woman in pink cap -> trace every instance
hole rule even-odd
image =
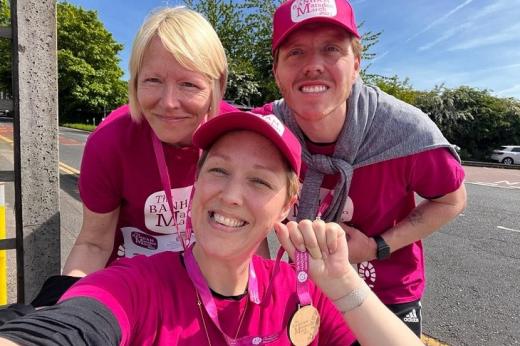
[[[295,136],[273,114],[264,117],[251,113],[236,112],[222,115],[207,122],[196,131],[193,138],[193,144],[204,151],[199,163],[193,197],[189,208],[184,252],[164,252],[150,257],[140,256],[115,262],[112,266],[83,278],[66,293],[58,305],[41,310],[0,327],[0,344],[78,345],[350,345],[356,337],[365,345],[420,345],[419,339],[380,302],[351,266],[344,265],[348,260],[348,250],[344,233],[339,225],[320,220],[282,223],[296,199],[301,161],[301,148]],[[282,250],[275,262],[254,255],[257,247],[274,226],[281,243],[295,263],[296,269],[281,260]],[[189,241],[191,228],[198,239],[193,245]]]

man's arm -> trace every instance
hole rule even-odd
[[[458,189],[439,198],[423,201],[415,208],[411,211],[409,215],[395,226],[381,234],[381,236],[389,246],[392,252],[417,241],[425,238],[452,220],[463,211],[466,205],[466,191],[463,183]],[[376,259],[377,244],[374,239],[365,235],[360,231],[352,227],[342,224],[342,228],[347,232],[349,251],[349,258],[351,263],[359,263]]]
[[[81,277],[96,271],[105,267],[113,250],[115,234],[119,215],[119,207],[114,210],[107,213],[96,213],[90,210],[84,204],[83,209],[83,224],[79,235],[67,259],[62,274],[72,276]]]

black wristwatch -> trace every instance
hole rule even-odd
[[[390,257],[390,248],[389,246],[381,236],[377,235],[372,238],[376,241],[377,247],[377,249],[376,256],[378,260],[383,260]]]

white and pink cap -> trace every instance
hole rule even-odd
[[[303,25],[313,23],[327,23],[337,25],[343,28],[358,38],[360,38],[356,24],[353,10],[350,4],[347,0],[289,0],[280,5],[276,10],[274,14],[273,23],[272,52],[276,51],[289,34]]]
[[[280,151],[295,172],[299,175],[301,166],[301,146],[295,135],[274,115],[261,115],[250,112],[242,112],[238,111],[223,114],[211,119],[200,126],[195,132],[193,136],[193,145],[201,149],[206,150],[210,148],[215,141],[225,134],[232,131],[245,130],[254,132],[263,136],[270,140]]]

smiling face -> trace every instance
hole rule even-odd
[[[326,121],[330,124],[343,124],[346,116],[346,101],[350,94],[352,86],[358,76],[360,67],[360,60],[353,54],[350,34],[343,29],[334,25],[314,24],[309,24],[289,35],[277,52],[277,58],[273,70],[277,84],[285,100],[294,113],[297,121],[304,131],[313,123]]]
[[[169,144],[186,146],[191,144],[191,138],[194,131],[203,119],[207,116],[211,100],[211,84],[204,74],[188,70],[180,65],[169,51],[165,49],[159,37],[154,37],[151,41],[143,56],[143,60],[137,83],[137,99],[140,110],[160,140]]]
[[[197,241],[197,246],[206,256],[221,259],[245,261],[254,253],[259,244],[273,227],[274,223],[284,219],[290,207],[287,195],[288,181],[287,166],[277,148],[266,138],[250,131],[236,131],[223,136],[212,146],[199,172],[192,204],[192,222]]]

